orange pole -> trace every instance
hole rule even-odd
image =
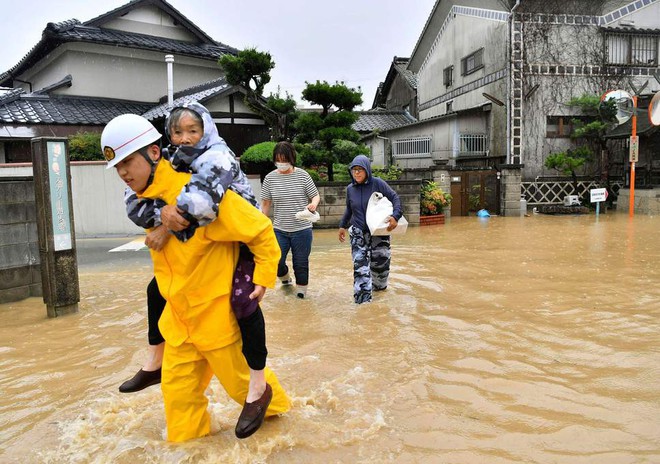
[[[630,163],[630,189],[629,212],[629,217],[633,218],[634,214],[634,201],[635,179],[635,162],[631,160]],[[637,108],[637,96],[633,96],[633,98],[632,132],[631,135],[633,138],[636,137],[637,129],[636,106]]]

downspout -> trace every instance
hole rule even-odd
[[[165,60],[167,64],[167,85],[168,107],[172,109],[173,103],[173,71],[174,55],[165,55]]]
[[[27,84],[29,87],[29,92],[32,93],[33,89],[32,83],[28,81],[26,81],[12,77],[12,80],[18,82]]]
[[[508,54],[507,61],[508,65],[507,92],[507,117],[506,136],[507,140],[506,159],[506,164],[511,164],[511,101],[512,97],[511,92],[511,81],[513,78],[512,47],[513,35],[513,14],[520,4],[521,0],[516,0],[515,4],[512,8],[509,14],[508,23],[509,30],[507,39],[507,50]]]

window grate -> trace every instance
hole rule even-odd
[[[459,138],[459,150],[458,157],[483,156],[488,156],[488,139],[486,134],[461,134]]]
[[[608,64],[617,65],[629,65],[645,67],[655,67],[658,63],[658,43],[660,36],[647,34],[642,35],[638,34],[607,34],[607,48]]]
[[[484,67],[483,58],[483,48],[481,48],[461,60],[461,74],[466,75],[470,74]]]
[[[431,137],[416,137],[412,138],[399,139],[393,142],[393,156],[396,158],[406,158],[427,157],[431,157]]]

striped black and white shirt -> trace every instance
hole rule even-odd
[[[309,221],[299,220],[295,217],[296,213],[303,210],[319,192],[310,176],[305,170],[295,167],[292,173],[282,174],[275,170],[267,174],[261,187],[261,200],[271,200],[273,209],[273,227],[284,232],[294,232],[313,227]]]

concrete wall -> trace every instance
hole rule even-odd
[[[321,199],[318,210],[321,217],[320,221],[315,224],[315,228],[337,228],[345,210],[346,202],[346,183],[328,182],[323,182],[317,184]],[[413,180],[411,181],[388,181],[388,184],[399,194],[402,204],[404,214],[410,225],[419,225],[420,197],[421,180]]]
[[[0,179],[0,303],[22,300],[28,297],[42,295],[36,215],[33,179],[23,178],[8,179]]]
[[[75,233],[77,238],[86,238],[112,235],[125,236],[139,234],[144,231],[135,225],[127,218],[123,199],[125,186],[114,170],[105,170],[105,162],[72,162],[71,167],[71,181],[74,211]],[[32,164],[24,164],[18,165],[8,164],[0,166],[0,179],[12,176],[32,176]],[[260,185],[258,177],[249,179],[258,198],[260,191]]]
[[[501,199],[500,210],[502,216],[519,216],[521,213],[521,165],[501,165]],[[525,211],[522,212],[524,215]]]
[[[640,189],[636,188],[634,192],[634,213],[638,214],[653,215],[660,215],[660,189]],[[618,194],[616,210],[627,213],[631,210],[629,206],[630,200],[630,189],[620,189]]]

